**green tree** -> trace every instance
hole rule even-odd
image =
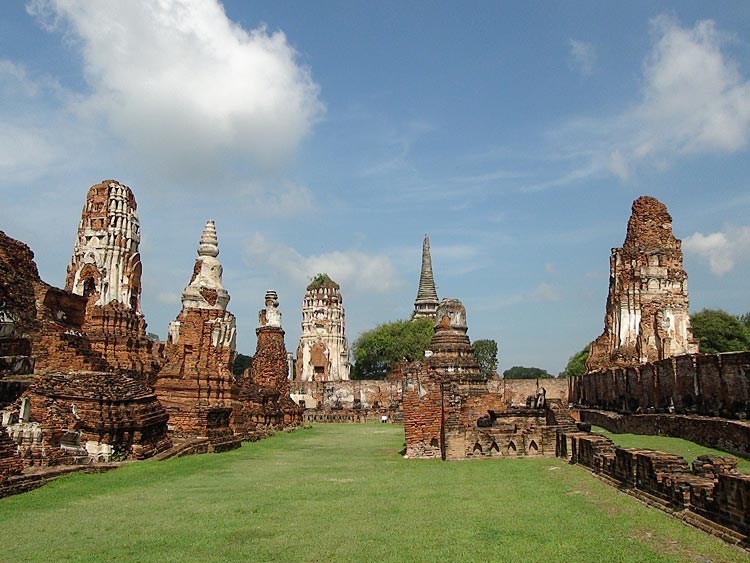
[[[497,356],[498,350],[498,346],[495,340],[488,339],[480,340],[473,341],[472,350],[480,366],[480,370],[485,379],[490,379],[495,375],[498,364]]]
[[[503,372],[503,379],[526,379],[549,378],[554,377],[544,369],[533,367],[514,366]]]
[[[252,367],[252,357],[239,353],[238,353],[234,361],[232,368],[232,373],[236,376],[240,376],[244,373],[245,369]]]
[[[589,345],[588,345],[582,349],[582,350],[570,357],[565,369],[558,375],[561,377],[569,377],[583,375],[586,371],[586,362],[589,356],[590,350]]]
[[[700,352],[713,354],[726,352],[748,350],[750,349],[750,329],[738,318],[724,311],[705,309],[690,317],[694,336],[700,339]]]
[[[397,363],[405,360],[412,361],[423,357],[425,349],[429,346],[433,333],[433,321],[427,317],[414,320],[402,320],[383,324],[360,335],[352,345],[352,351],[355,363],[351,373],[351,379],[384,379]]]
[[[749,331],[750,329],[750,313],[745,313],[743,314],[738,316],[738,318],[745,326]]]
[[[159,342],[160,340],[160,338],[158,334],[152,332],[148,332],[146,335],[146,338],[154,342]]]

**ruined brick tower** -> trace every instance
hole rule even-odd
[[[436,291],[432,268],[430,250],[429,237],[425,234],[422,253],[422,263],[418,293],[414,305],[413,319],[428,317],[434,319],[439,303]]]
[[[345,315],[339,285],[326,274],[318,274],[308,287],[303,300],[302,317],[302,333],[297,351],[297,372],[302,381],[336,381],[349,379],[350,368],[348,343],[345,334]]]
[[[67,273],[65,289],[87,299],[83,330],[91,342],[92,349],[103,356],[112,370],[128,373],[151,384],[159,370],[161,360],[152,342],[146,338],[146,323],[141,310],[141,280],[142,268],[139,251],[140,231],[136,200],[130,188],[111,179],[90,187],[83,209],[71,261]]]
[[[245,423],[251,431],[253,422],[257,425],[282,427],[301,423],[303,409],[294,403],[290,396],[289,366],[284,339],[285,333],[281,325],[281,314],[278,308],[279,304],[276,291],[268,290],[265,295],[265,308],[259,311],[259,325],[256,330],[257,346],[252,362],[249,380],[244,382],[240,392],[240,399],[245,410]]]
[[[93,304],[103,306],[115,301],[136,313],[140,312],[141,282],[141,264],[139,251],[140,229],[135,198],[130,188],[111,179],[90,187],[83,209],[71,262],[68,268],[65,289],[88,298],[95,297]]]
[[[218,259],[219,250],[214,221],[207,221],[198,248],[198,254],[191,279],[182,296],[182,311],[170,325],[165,352],[167,362],[159,374],[155,387],[157,396],[168,412],[170,429],[177,438],[208,438],[215,449],[224,449],[238,444],[231,427],[238,391],[233,382],[231,369],[234,358],[236,333],[235,317],[225,309],[230,297],[222,283],[222,267]]]
[[[653,197],[643,196],[634,201],[623,248],[613,248],[610,260],[610,279],[603,334],[592,343],[587,367],[588,371],[646,363],[677,355],[699,352],[697,340],[693,338],[688,309],[689,303],[686,274],[683,268],[681,241],[675,238],[672,231],[672,219],[664,205]]]
[[[285,333],[281,325],[281,314],[278,308],[279,304],[276,291],[268,290],[265,295],[265,308],[259,311],[259,325],[256,329],[257,343],[256,353],[253,359],[251,371],[254,383],[263,386],[277,389],[281,395],[289,396],[289,388],[287,355],[284,340]]]

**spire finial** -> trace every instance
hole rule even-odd
[[[435,286],[431,261],[429,237],[426,233],[423,241],[422,264],[418,292],[414,307],[414,318],[427,317],[434,317],[436,311],[439,303]]]
[[[198,248],[198,256],[210,256],[215,257],[219,255],[218,240],[216,232],[215,223],[213,220],[209,220],[204,227]]]

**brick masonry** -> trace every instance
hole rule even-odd
[[[678,356],[640,366],[608,369],[571,378],[571,401],[581,406],[626,412],[671,412],[730,418],[746,418],[750,410],[750,352],[735,352],[715,355],[695,354]]]
[[[737,545],[747,548],[750,534],[750,476],[738,474],[736,457],[699,456],[691,469],[681,456],[650,450],[616,447],[609,438],[589,432],[560,430],[557,436],[557,456],[586,467],[620,489],[693,525]]]

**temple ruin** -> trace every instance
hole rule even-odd
[[[0,233],[0,300],[3,304],[0,329],[0,405],[3,431],[12,442],[23,466],[48,466],[106,461],[117,455],[121,459],[144,459],[171,446],[167,431],[167,415],[151,390],[127,374],[108,371],[109,364],[84,333],[87,298],[48,285],[41,280],[31,250],[24,244]]]
[[[434,280],[431,259],[429,238],[425,233],[422,252],[422,261],[418,291],[414,306],[412,318],[416,319],[426,317],[434,319],[439,303]]]
[[[606,307],[604,333],[591,344],[587,371],[643,364],[682,354],[698,353],[698,341],[693,338],[690,323],[687,278],[683,265],[681,241],[675,238],[672,231],[672,219],[664,205],[653,197],[643,196],[634,201],[624,244],[621,248],[613,248],[610,260],[609,290]]]
[[[89,188],[79,224],[71,262],[68,268],[65,289],[86,299],[86,309],[83,328],[94,349],[103,355],[111,369],[127,373],[134,377],[143,378],[151,385],[160,368],[160,350],[146,336],[146,323],[141,310],[141,282],[142,268],[139,251],[140,231],[136,200],[131,189],[114,180],[107,180]]]
[[[414,458],[463,459],[486,456],[508,457],[525,456],[554,456],[558,424],[573,425],[572,418],[559,400],[547,400],[545,388],[538,387],[533,395],[526,397],[525,404],[509,404],[493,383],[484,379],[474,356],[467,333],[466,312],[460,301],[453,299],[443,299],[437,309],[435,330],[431,344],[423,359],[403,367],[403,410],[406,448],[405,457]]]
[[[333,381],[348,380],[350,373],[349,348],[345,333],[345,315],[339,285],[326,274],[318,274],[307,287],[302,306],[302,332],[297,351],[297,370],[298,378],[303,381]]]
[[[169,428],[174,437],[182,440],[207,439],[213,452],[239,446],[239,439],[233,431],[235,409],[238,405],[238,388],[232,375],[232,365],[235,355],[236,330],[234,317],[226,308],[230,298],[222,282],[222,266],[217,257],[219,252],[214,221],[207,221],[197,248],[198,256],[195,263],[192,276],[182,295],[182,309],[175,321],[170,322],[165,350],[166,362],[158,376],[155,386],[157,396],[169,414]]]
[[[172,443],[167,433],[167,414],[152,391],[142,383],[122,374],[102,372],[77,372],[64,374],[47,374],[36,378],[29,389],[6,414],[11,416],[6,432],[14,442],[25,466],[48,466],[110,461],[114,458],[139,460],[150,457],[171,447]]]

